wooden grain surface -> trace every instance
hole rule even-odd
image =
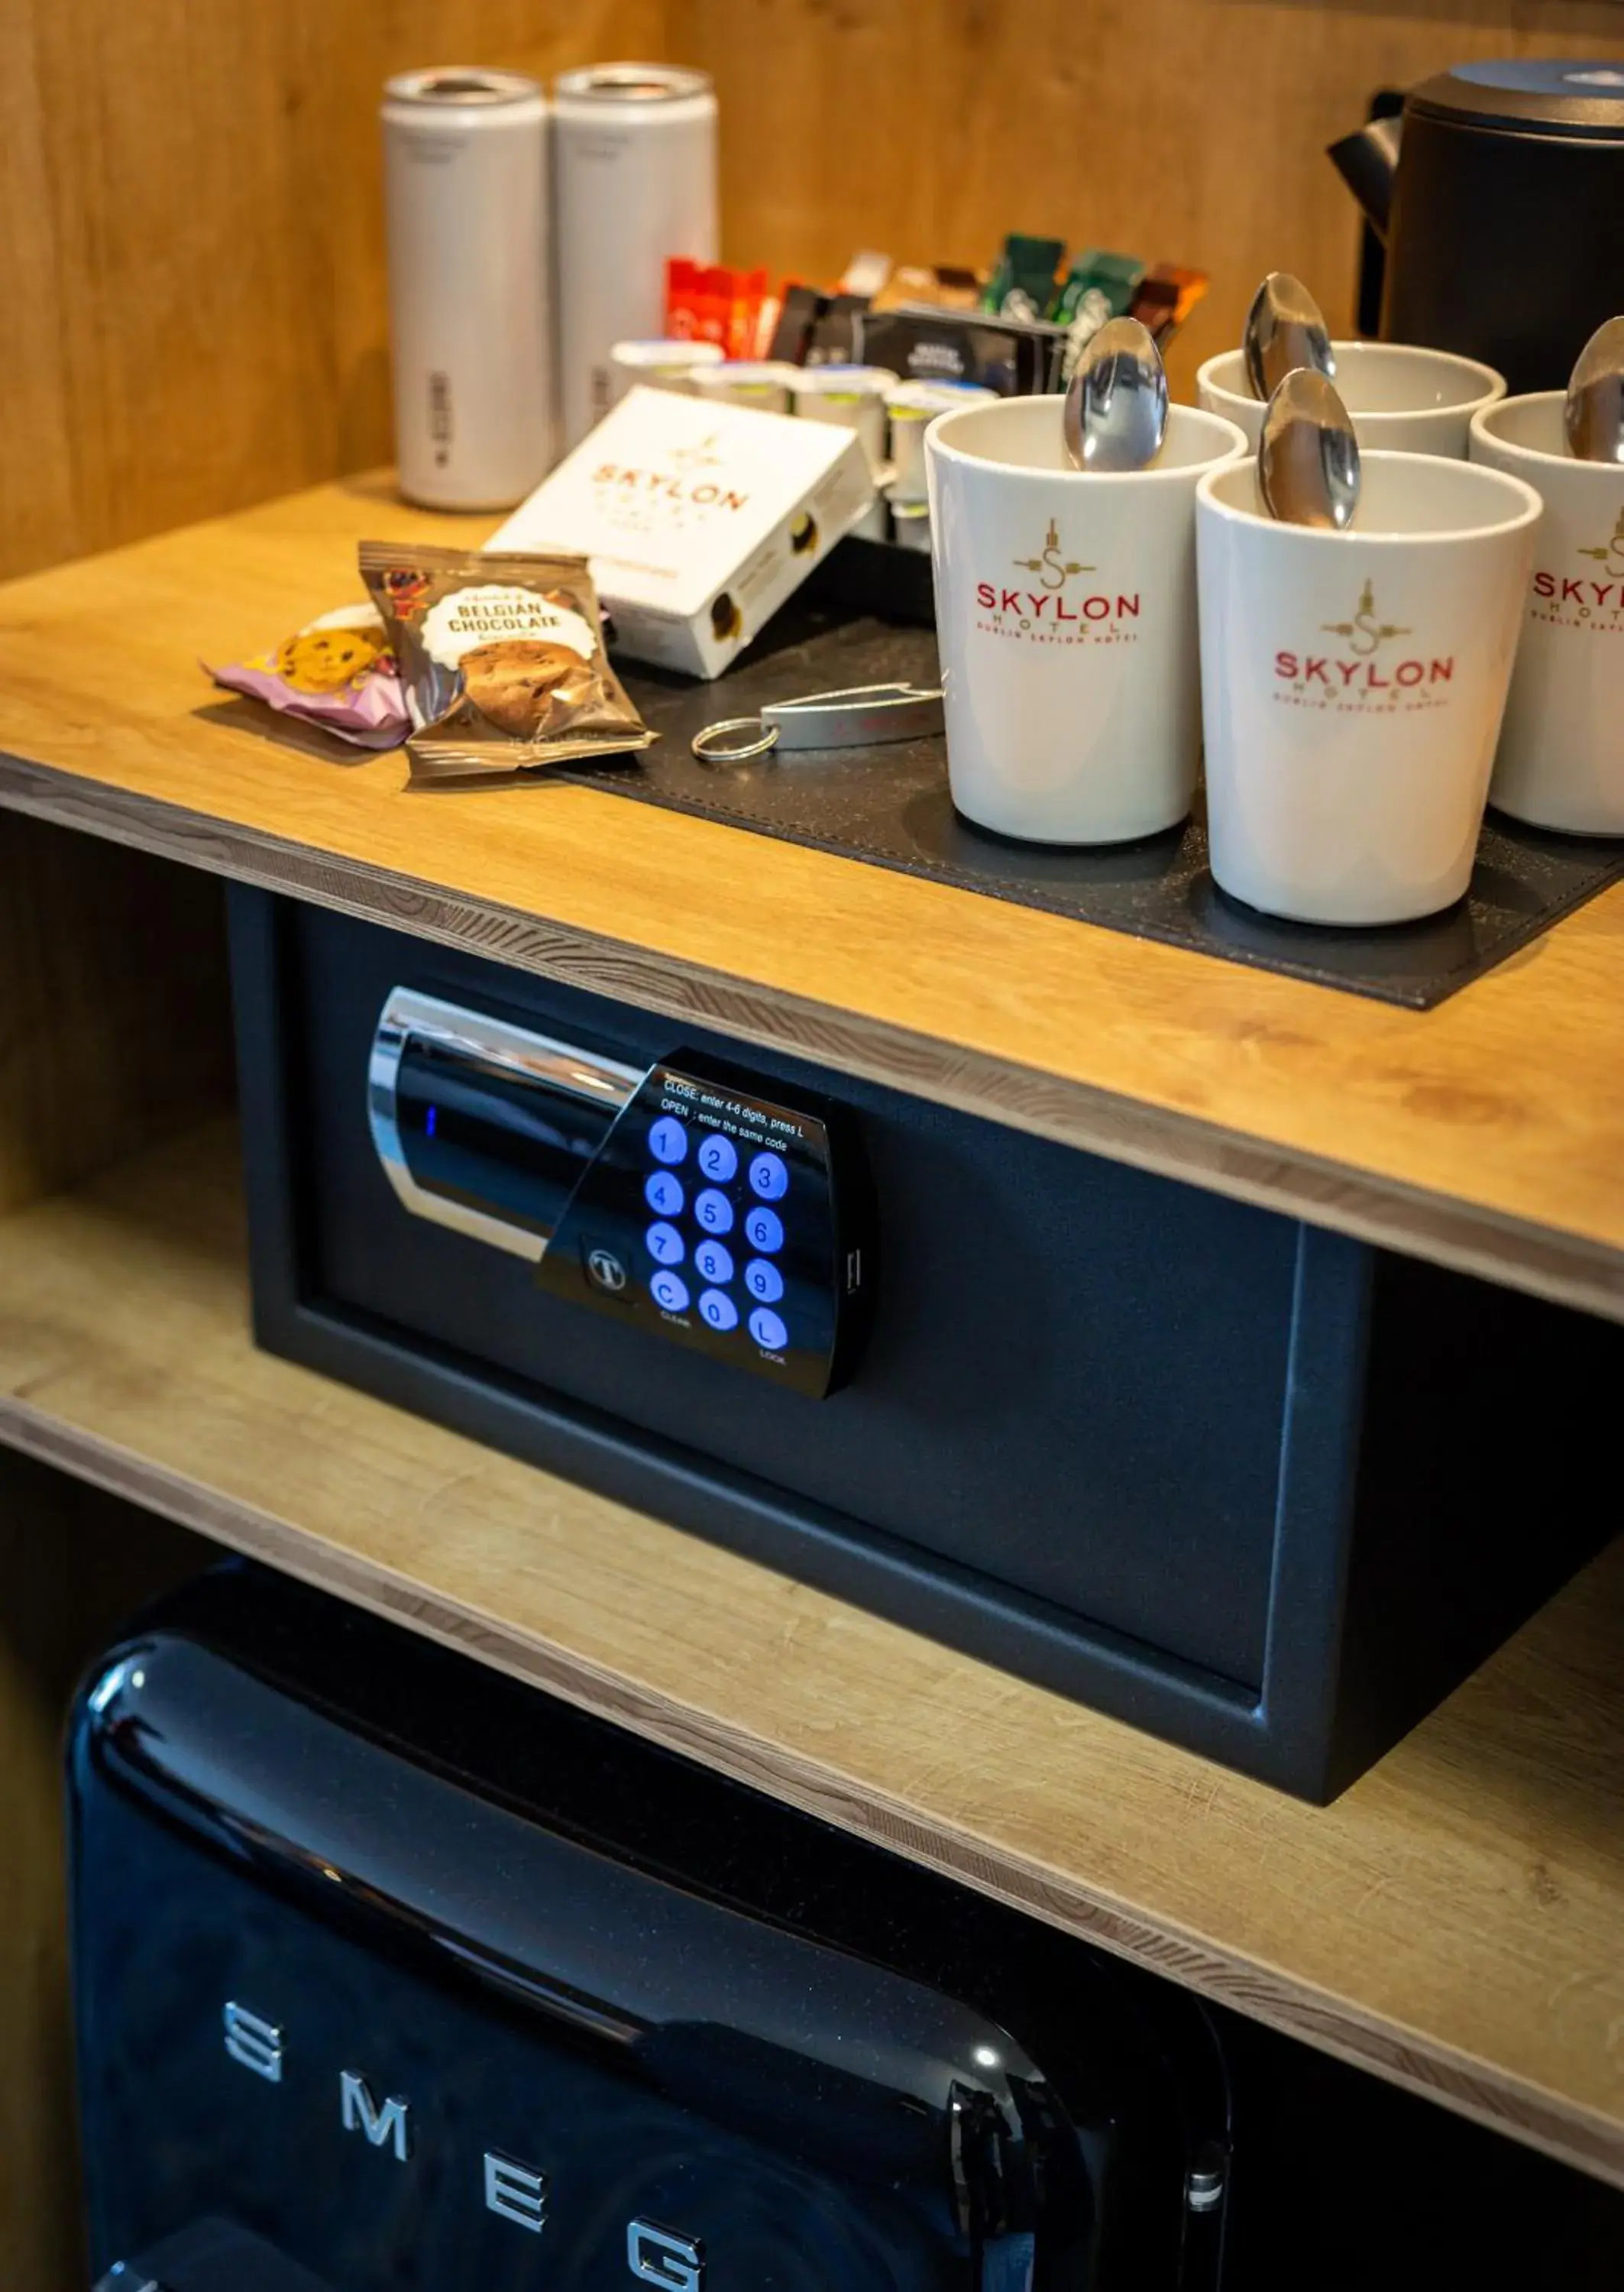
[[[508,962],[880,1080],[1502,1281],[1624,1317],[1624,884],[1593,901],[1512,960],[1427,1014],[1404,1011],[591,791],[536,781],[490,789],[407,793],[400,757],[338,762],[278,736],[275,718],[211,692],[196,662],[237,657],[355,593],[354,540],[364,531],[479,536],[484,525],[405,511],[381,480],[326,488],[0,588],[0,803],[478,949]]]
[[[231,1024],[222,901],[217,885],[197,872],[15,814],[0,815],[0,1211],[48,1193],[229,1104],[233,1094]]]
[[[1298,269],[1340,326],[1351,314],[1357,227],[1323,147],[1357,124],[1377,85],[1407,85],[1459,59],[1503,52],[1624,55],[1624,16],[1604,0],[1382,0],[1382,5],[1308,5],[1295,0],[575,0],[567,10],[510,0],[9,0],[0,13],[0,363],[9,395],[0,440],[0,571],[21,571],[366,465],[388,455],[387,320],[375,108],[388,70],[447,61],[505,65],[541,75],[619,52],[674,57],[712,69],[721,93],[724,238],[729,259],[834,276],[855,246],[880,245],[904,257],[986,260],[1012,227],[1205,266],[1215,286],[1175,357],[1175,382],[1187,387],[1200,357],[1233,343],[1255,280],[1271,266]]]
[[[0,1856],[0,2250],[8,2283],[28,2292],[82,2292],[89,2279],[83,2241],[73,2089],[64,1873],[62,1725],[80,1672],[133,1610],[217,1555],[174,1526],[13,1452],[0,1452],[0,1818],[5,1846]]]
[[[0,1223],[0,1438],[589,1707],[1624,2186],[1624,1545],[1617,1545],[1332,1808],[1311,1809],[671,1529],[252,1348],[232,1140],[216,1129]]]

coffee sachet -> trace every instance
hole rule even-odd
[[[596,591],[585,557],[567,554],[466,551],[422,544],[365,541],[359,547],[360,572],[384,617],[414,725],[407,742],[414,779],[430,779],[470,777],[642,749],[654,739],[607,660]]]

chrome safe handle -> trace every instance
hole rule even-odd
[[[590,1129],[596,1121],[598,1138],[578,1141],[583,1168],[609,1123],[636,1094],[646,1071],[477,1010],[410,989],[397,988],[388,996],[374,1031],[367,1081],[368,1119],[375,1150],[395,1192],[408,1211],[534,1262],[541,1260],[554,1228],[541,1197],[559,1192],[556,1184],[540,1188],[534,1215],[504,1215],[499,1202],[471,1200],[466,1190],[444,1190],[425,1182],[414,1166],[402,1122],[402,1062],[419,1053],[461,1075],[467,1094],[483,1074],[498,1092],[504,1084],[534,1094],[538,1134],[548,1127],[551,1115],[576,1113]],[[567,1163],[570,1145],[554,1135],[541,1150],[554,1148]]]

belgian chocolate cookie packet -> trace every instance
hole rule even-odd
[[[359,567],[391,638],[413,727],[407,743],[414,779],[433,779],[477,776],[641,749],[654,740],[607,661],[601,637],[598,597],[584,556],[466,551],[420,544],[365,541],[359,546]]]

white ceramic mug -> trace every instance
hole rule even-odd
[[[1210,472],[1199,486],[1197,509],[1202,667],[1211,868],[1223,891],[1271,915],[1319,924],[1371,926],[1427,916],[1461,898],[1469,881],[1512,667],[1540,501],[1522,480],[1449,458],[1377,453],[1363,456],[1362,499],[1354,527],[1344,533],[1276,522],[1265,511],[1250,461]]]
[[[1350,414],[1361,450],[1402,451],[1466,459],[1474,415],[1504,397],[1507,383],[1492,367],[1456,354],[1415,346],[1353,340],[1334,343],[1335,385]],[[1250,394],[1242,352],[1235,350],[1208,359],[1197,372],[1200,405],[1236,423],[1256,451],[1266,405]]]
[[[1491,788],[1491,802],[1514,817],[1541,827],[1573,833],[1624,835],[1624,465],[1576,460],[1567,451],[1563,420],[1564,392],[1549,391],[1506,400],[1474,418],[1472,460],[1526,480],[1546,504],[1535,553],[1518,656]]]
[[[1194,489],[1204,472],[1244,450],[1239,432],[1218,417],[1175,406],[1156,464],[1138,472],[1079,472],[1064,450],[1060,396],[1010,398],[938,416],[927,432],[926,451],[950,784],[955,806],[968,820],[1010,837],[1065,843],[1119,843],[1175,826],[1189,811],[1199,758],[1194,548]]]

